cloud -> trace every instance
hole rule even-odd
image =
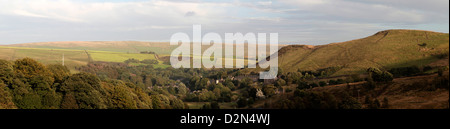
[[[272,1],[260,1],[256,3],[259,3],[257,4],[264,6],[268,6],[272,5]]]
[[[394,2],[385,0],[377,1],[374,0],[364,1],[363,2],[354,0],[320,0],[316,2],[312,2],[313,0],[300,1],[294,0],[280,0],[281,2],[289,4],[297,7],[297,10],[293,13],[306,12],[310,13],[315,16],[330,17],[337,20],[343,20],[356,22],[377,23],[403,23],[407,24],[414,23],[421,23],[432,22],[432,20],[448,21],[448,5],[440,5],[444,3],[448,3],[448,1],[439,1],[433,0],[434,4],[427,3],[423,5],[430,5],[425,7],[421,6],[417,6],[421,3],[425,3],[429,1],[407,0],[408,1],[402,0]],[[447,11],[437,13],[434,10],[441,10],[446,6]],[[410,4],[412,3],[420,3],[418,4]],[[411,5],[407,7],[404,6]]]
[[[449,12],[448,0],[430,0],[426,1],[418,0],[367,0],[363,1],[355,0],[238,0],[231,1],[195,0],[136,0],[132,1],[118,0],[106,2],[102,0],[84,0],[80,1],[70,0],[0,0],[0,43],[16,43],[49,41],[86,40],[149,40],[168,41],[172,33],[180,32],[191,32],[192,24],[202,24],[205,32],[215,32],[219,33],[234,32],[276,32],[280,33],[280,42],[293,42],[313,44],[323,44],[332,42],[349,40],[366,36],[381,30],[394,28],[415,29],[426,29],[434,31],[448,32]]]
[[[192,11],[190,11],[186,13],[185,16],[187,17],[194,16],[196,13]]]

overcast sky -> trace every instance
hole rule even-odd
[[[449,33],[449,0],[230,0],[108,0],[0,0],[0,44],[57,41],[169,41],[172,34],[179,32],[192,33],[192,24],[201,24],[203,33],[214,32],[224,36],[224,33],[233,33],[237,32],[246,33],[250,32],[257,33],[279,33],[279,42],[284,43],[295,43],[315,45],[346,41],[365,37],[385,29],[416,29]]]

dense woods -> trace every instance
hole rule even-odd
[[[423,73],[423,71],[434,69],[425,67],[420,70],[415,67],[395,68],[388,71],[375,68],[367,68],[367,77],[363,78],[358,74],[346,76],[342,78],[325,78],[339,67],[325,69],[318,71],[299,71],[280,72],[276,80],[259,80],[255,72],[245,73],[243,69],[197,69],[183,68],[179,69],[167,68],[154,68],[154,63],[143,65],[130,65],[135,59],[128,60],[124,63],[98,62],[92,62],[84,66],[78,67],[72,72],[66,67],[58,64],[44,65],[30,58],[25,58],[13,61],[0,60],[0,109],[189,109],[189,103],[200,103],[200,109],[222,109],[221,104],[226,103],[232,104],[230,108],[264,108],[287,109],[357,109],[366,108],[370,109],[389,108],[389,98],[378,99],[374,96],[391,84],[395,76],[410,76]],[[439,89],[448,89],[448,78],[441,77],[444,70],[448,72],[448,68],[438,68],[439,78],[429,83],[419,84],[424,88],[419,90],[433,91]],[[348,88],[344,91],[334,92],[313,90],[325,86],[346,84]],[[362,82],[360,88],[350,87],[349,83]],[[359,93],[360,91],[365,92],[364,99]],[[252,107],[262,102],[259,107]]]
[[[67,67],[60,65],[44,65],[30,58],[25,58],[11,62],[0,59],[0,108],[12,109],[16,108],[21,109],[107,109],[183,109],[184,105],[182,101],[176,97],[170,94],[151,90],[136,85],[127,81],[111,79],[100,79],[97,75],[89,73],[83,72],[75,74],[71,74]]]

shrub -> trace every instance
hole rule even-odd
[[[141,62],[137,59],[132,58],[130,59],[129,59],[123,62],[127,64],[132,63],[139,63]]]
[[[142,61],[140,61],[140,63],[147,64],[158,64],[159,62],[157,60],[153,59],[145,59]]]
[[[321,87],[327,86],[327,83],[324,81],[320,81],[319,84]]]
[[[367,70],[369,74],[369,78],[371,78],[374,80],[372,81],[379,82],[389,82],[393,80],[394,76],[390,73],[386,71],[382,71],[377,68],[370,68]]]
[[[248,104],[248,102],[246,98],[241,98],[237,101],[238,107],[238,108],[242,108],[247,106]]]

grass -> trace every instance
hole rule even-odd
[[[158,64],[154,64],[153,67],[156,68],[160,68],[164,69],[170,67],[171,67],[171,65],[167,65],[165,64],[161,61],[160,60]],[[145,66],[149,64],[139,63],[130,63],[131,65],[136,66]]]
[[[27,57],[35,59],[40,62],[44,64],[62,64],[62,58],[64,53],[65,61],[65,65],[72,71],[76,72],[75,67],[85,65],[88,63],[88,58],[87,54],[83,51],[77,50],[73,50],[53,49],[31,48],[8,47],[1,46],[0,47],[0,59],[9,60],[14,60],[21,59]]]
[[[19,47],[41,48],[58,49],[80,50],[99,51],[117,52],[126,53],[139,53],[142,51],[152,51],[161,54],[170,55],[173,49],[174,49],[178,46],[172,46],[168,43],[160,42],[149,42],[129,41],[68,41],[64,42],[48,42],[36,43],[20,44],[12,45],[10,46]]]
[[[95,51],[88,51],[94,61],[114,62],[123,62],[127,60],[132,58],[137,59],[141,61],[147,59],[155,59],[155,56],[152,54],[132,54],[117,52],[96,51]]]
[[[384,69],[390,69],[395,67],[418,66],[422,66],[427,65],[439,59],[432,54],[444,53],[449,51],[449,34],[430,32],[426,31],[404,30],[390,30],[381,32],[369,37],[351,41],[320,46],[316,46],[315,48],[297,47],[290,46],[286,47],[281,50],[287,52],[279,54],[279,64],[283,69],[283,71],[312,70],[316,70],[329,67],[338,66],[346,66],[334,75],[345,75],[363,72],[369,67],[376,67]],[[417,44],[427,43],[427,47],[422,47]]]

